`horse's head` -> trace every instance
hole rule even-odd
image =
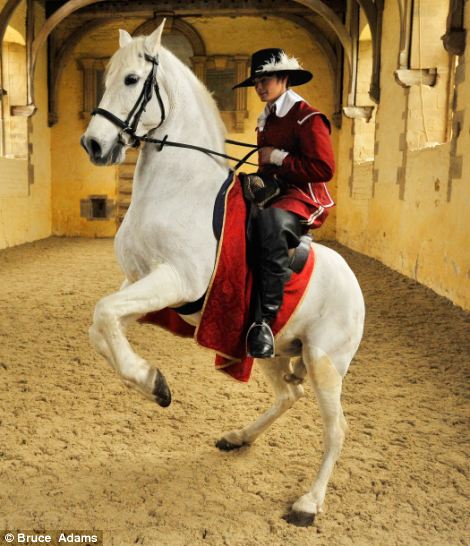
[[[125,150],[136,142],[131,133],[138,134],[145,133],[161,124],[164,120],[167,101],[164,89],[160,90],[157,84],[160,74],[158,59],[164,22],[151,35],[133,39],[127,31],[120,30],[119,49],[112,57],[106,71],[105,90],[103,97],[80,141],[93,163],[97,165],[108,165],[120,163],[124,160]]]

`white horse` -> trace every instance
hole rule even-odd
[[[134,352],[125,335],[125,324],[149,312],[198,300],[206,291],[213,271],[216,255],[216,241],[212,229],[212,215],[215,198],[228,173],[227,161],[193,150],[165,146],[161,151],[155,144],[146,143],[139,155],[133,185],[132,201],[115,240],[115,252],[126,279],[119,291],[101,299],[96,306],[90,336],[93,345],[121,375],[125,383],[165,407],[171,402],[171,395],[163,374]],[[357,280],[345,261],[333,250],[314,243],[316,258],[315,270],[305,296],[295,314],[276,340],[276,358],[257,361],[274,388],[275,398],[273,405],[253,423],[224,434],[217,444],[220,449],[231,449],[252,443],[305,393],[301,382],[307,374],[316,394],[324,425],[324,453],[319,471],[309,491],[294,503],[286,520],[297,525],[310,525],[322,508],[329,479],[342,447],[346,426],[340,399],[343,379],[362,338],[364,318],[364,302]],[[148,75],[156,69],[159,92],[152,85],[146,97],[150,100],[134,125],[138,135],[151,131],[155,139],[168,135],[171,141],[193,144],[223,153],[225,132],[217,107],[209,92],[187,67],[161,45],[163,23],[151,35],[134,39],[125,31],[120,30],[120,48],[111,58],[106,77],[106,89],[100,105],[101,112],[93,117],[82,139],[82,144],[96,165],[121,163],[132,139],[123,127],[130,123],[118,122],[126,119],[141,95]],[[197,313],[184,319],[196,326],[200,317]]]

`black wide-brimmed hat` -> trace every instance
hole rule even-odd
[[[251,68],[251,73],[249,78],[234,86],[233,89],[241,87],[248,87],[254,85],[253,79],[259,77],[267,75],[274,75],[279,72],[287,73],[289,77],[289,86],[296,86],[304,84],[311,80],[313,76],[311,72],[302,68],[295,57],[289,57],[281,48],[269,48],[257,51],[252,55]]]

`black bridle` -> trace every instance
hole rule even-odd
[[[252,148],[252,150],[241,159],[201,147],[195,145],[169,141],[166,134],[163,139],[156,139],[148,136],[155,130],[161,127],[166,118],[165,107],[161,96],[157,78],[157,71],[159,64],[158,56],[155,57],[145,54],[145,59],[152,64],[152,68],[145,81],[141,92],[136,102],[127,117],[125,121],[122,120],[109,111],[99,107],[94,109],[91,115],[100,115],[121,129],[118,136],[118,141],[122,146],[127,145],[138,148],[142,142],[154,143],[158,145],[158,151],[162,150],[164,146],[176,147],[197,150],[212,156],[217,156],[236,161],[238,161],[234,169],[235,171],[243,164],[256,165],[247,161],[249,157],[258,150],[258,146],[253,145],[231,140],[225,140],[226,143]],[[161,118],[159,124],[151,129],[144,135],[141,136],[136,134],[137,127],[141,117],[153,95],[154,90],[159,105]],[[129,138],[129,142],[125,142],[122,137],[123,134],[127,134]]]
[[[98,114],[104,117],[121,129],[119,136],[119,142],[123,145],[127,144],[122,139],[122,133],[128,134],[130,138],[129,144],[133,147],[138,147],[141,141],[152,131],[160,127],[163,123],[166,117],[165,110],[157,79],[157,71],[159,63],[158,58],[145,54],[145,59],[152,64],[152,68],[145,81],[138,99],[129,113],[125,121],[123,121],[112,113],[107,110],[98,107],[92,111],[92,116]],[[152,97],[154,89],[158,101],[161,113],[161,119],[159,124],[142,137],[136,136],[136,130],[142,114],[145,110],[148,103]]]

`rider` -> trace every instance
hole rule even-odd
[[[328,214],[328,208],[335,205],[324,183],[332,178],[335,167],[330,135],[330,124],[327,117],[312,107],[289,87],[305,84],[312,79],[312,73],[301,68],[297,59],[288,56],[281,48],[271,48],[258,51],[252,55],[251,74],[249,78],[238,84],[233,88],[253,86],[262,102],[267,104],[258,119],[257,132],[259,170],[255,175],[246,175],[242,177],[245,195],[257,204],[258,211],[255,217],[255,227],[259,265],[257,273],[259,277],[259,313],[247,334],[247,354],[257,358],[268,358],[274,356],[274,339],[270,326],[275,319],[283,299],[284,285],[290,276],[288,249],[298,246],[301,235],[322,225]]]

